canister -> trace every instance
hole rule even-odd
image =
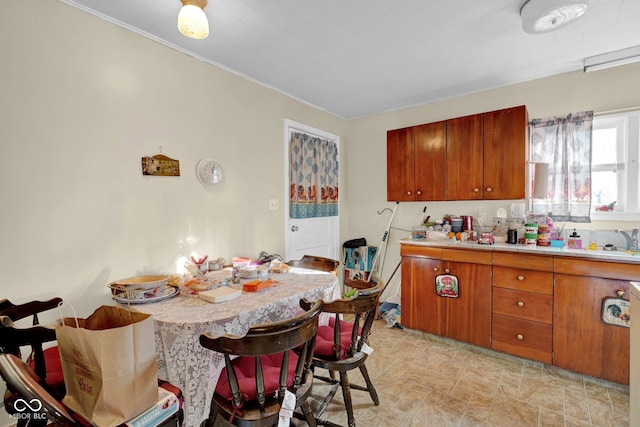
[[[545,225],[539,225],[538,229],[537,244],[539,246],[550,246],[550,239],[551,237],[550,230],[549,226]]]
[[[473,216],[464,215],[462,216],[461,217],[462,221],[462,225],[463,231],[473,230]]]
[[[529,224],[525,224],[525,232],[524,236],[526,245],[535,245],[537,244],[538,232],[538,224],[532,223],[527,223]]]

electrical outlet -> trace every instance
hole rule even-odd
[[[278,210],[278,199],[269,199],[269,210]]]

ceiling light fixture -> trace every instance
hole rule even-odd
[[[590,57],[584,59],[584,72],[596,71],[617,66],[624,65],[640,61],[640,46],[636,46]]]
[[[545,33],[559,29],[573,22],[585,14],[588,8],[589,0],[527,0],[521,8],[520,13],[522,20],[522,25],[525,32],[533,34]]]
[[[183,5],[178,16],[178,28],[181,33],[187,37],[194,39],[205,39],[209,34],[209,29],[208,20],[204,10],[207,5],[207,0],[181,0]]]

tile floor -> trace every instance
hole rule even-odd
[[[367,392],[352,390],[357,427],[452,426],[507,426],[512,427],[541,426],[616,426],[629,426],[629,387],[573,373],[538,363],[406,329],[387,328],[385,320],[376,320],[370,342],[375,351],[367,361],[369,372],[380,397],[380,406],[374,406]],[[323,418],[346,427],[346,419],[340,390],[326,410]],[[314,397],[319,397],[328,387],[319,382],[314,382]],[[357,372],[350,376],[350,381],[364,384]],[[314,409],[319,404],[313,401]]]

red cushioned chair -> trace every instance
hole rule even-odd
[[[319,316],[324,302],[306,303],[301,302],[306,308],[306,312],[292,319],[266,324],[252,326],[244,337],[226,336],[215,337],[208,334],[200,335],[200,342],[203,347],[224,354],[225,367],[220,375],[212,400],[209,418],[203,421],[202,426],[215,426],[219,415],[235,426],[249,426],[256,427],[277,425],[282,403],[287,390],[295,396],[295,403],[292,407],[301,409],[304,418],[310,426],[317,426],[307,399],[312,389],[313,378],[311,363]]]
[[[55,395],[63,396],[65,392],[64,381],[57,347],[53,345],[43,350],[44,343],[56,342],[55,330],[44,327],[39,327],[39,320],[38,315],[46,311],[57,308],[62,302],[61,298],[56,297],[46,301],[33,301],[22,304],[16,305],[5,299],[0,301],[0,316],[6,316],[0,330],[0,352],[13,354],[21,358],[20,346],[28,346],[32,349],[28,357],[29,363],[36,373]],[[29,317],[32,318],[32,328],[16,328],[13,323]]]
[[[380,296],[384,288],[383,283],[377,284],[378,280],[372,278],[371,283],[362,281],[350,281],[347,285],[358,290],[355,297],[333,301],[324,305],[323,312],[332,314],[328,325],[319,326],[317,334],[315,352],[312,362],[314,369],[319,368],[326,369],[329,373],[329,377],[319,375],[316,369],[314,378],[334,385],[318,409],[315,414],[318,424],[334,426],[337,425],[328,421],[319,419],[339,388],[341,387],[348,420],[348,426],[352,427],[356,426],[351,397],[351,389],[367,391],[375,405],[379,405],[378,395],[368,373],[365,363],[369,353],[368,339],[376,313]],[[359,369],[365,381],[366,386],[350,383],[347,373],[355,368]],[[339,379],[334,378],[337,371],[339,375]],[[346,322],[345,318],[353,321]]]
[[[62,298],[54,298],[47,301],[33,301],[16,306],[8,300],[0,300],[0,352],[0,356],[13,355],[15,359],[4,357],[4,366],[7,370],[7,375],[3,374],[8,387],[4,398],[5,410],[15,416],[21,407],[16,407],[16,400],[39,394],[44,399],[50,401],[53,406],[49,409],[53,412],[45,411],[49,418],[65,426],[63,418],[55,418],[60,415],[52,402],[63,407],[62,400],[66,392],[62,367],[57,346],[55,346],[56,334],[54,327],[39,325],[38,314],[58,307],[62,302]],[[37,427],[46,425],[48,421],[47,417],[38,418],[18,417],[17,426]],[[183,414],[182,408],[180,411],[162,424],[164,426],[180,426]],[[159,380],[159,385],[175,394],[181,400],[183,395],[178,388],[164,381]],[[22,360],[21,347],[29,346],[32,350],[25,364]],[[87,422],[64,408],[74,419],[75,425],[90,426]],[[33,324],[29,327],[21,327],[15,323],[30,316]],[[31,393],[27,396],[23,395],[21,390]],[[48,343],[52,343],[47,349],[42,348]],[[13,385],[7,376],[15,382]]]
[[[42,385],[56,398],[62,398],[65,393],[64,379],[57,347],[53,344],[45,349],[45,345],[56,341],[55,329],[48,327],[40,326],[38,315],[44,312],[58,307],[62,303],[62,299],[57,297],[46,301],[32,301],[22,304],[16,305],[5,299],[0,301],[0,352],[22,357],[21,347],[30,347],[30,353],[27,358],[29,364],[39,378]],[[5,408],[10,412],[17,395],[8,389],[4,397]],[[31,317],[31,327],[18,327],[14,322]],[[28,422],[19,418],[17,422],[18,427],[26,426]]]
[[[17,395],[15,406],[15,413],[20,415],[19,419],[25,421],[27,426],[38,426],[51,424],[56,426],[69,427],[91,427],[90,423],[71,411],[58,399],[51,395],[30,366],[17,356],[3,352],[0,356],[0,374],[11,391]],[[179,411],[156,425],[160,427],[178,427],[182,424],[183,412],[181,407],[182,395],[180,390],[160,380],[158,385],[175,394],[178,400],[175,404],[180,405]]]

